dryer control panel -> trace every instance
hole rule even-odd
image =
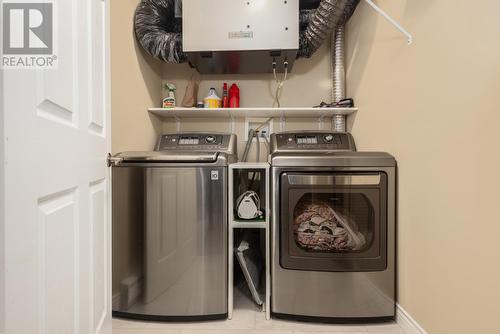
[[[273,152],[278,151],[286,151],[323,150],[334,151],[338,150],[345,151],[356,151],[354,141],[350,133],[317,132],[285,132],[283,133],[274,134],[271,139],[272,147]]]

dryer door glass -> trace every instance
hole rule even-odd
[[[375,221],[373,213],[374,209],[366,194],[357,192],[308,192],[303,194],[299,191],[300,198],[294,207],[292,232],[296,246],[301,250],[314,253],[336,253],[340,254],[357,253],[367,251],[373,242]]]
[[[288,269],[328,271],[363,271],[384,270],[386,266],[386,237],[387,225],[386,200],[387,196],[386,189],[387,179],[385,173],[282,173],[281,178],[281,218],[280,223],[281,265]]]

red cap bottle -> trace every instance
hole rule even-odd
[[[227,108],[229,107],[229,103],[228,90],[227,83],[224,83],[223,86],[223,93],[222,104],[222,108]]]

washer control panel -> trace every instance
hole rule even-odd
[[[168,134],[162,135],[156,149],[157,151],[174,150],[220,151],[228,148],[230,135],[221,134],[199,133],[183,133],[181,134]]]
[[[289,132],[281,133],[275,135],[276,142],[274,146],[277,150],[284,150],[288,151],[293,150],[343,150],[356,151],[351,134],[347,133],[314,132],[305,132],[301,133]]]

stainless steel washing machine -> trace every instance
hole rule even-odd
[[[154,152],[124,152],[113,157],[112,179],[113,189],[113,264],[112,290],[113,296],[113,316],[150,320],[183,321],[227,318],[227,197],[228,175],[227,166],[237,160],[235,135],[210,133],[183,133],[162,135]]]
[[[395,316],[396,277],[395,248],[396,163],[395,158],[386,153],[372,152],[357,152],[352,136],[348,133],[308,132],[287,132],[271,135],[271,145],[273,222],[272,235],[272,315],[277,317],[326,322],[347,322],[392,320]]]

